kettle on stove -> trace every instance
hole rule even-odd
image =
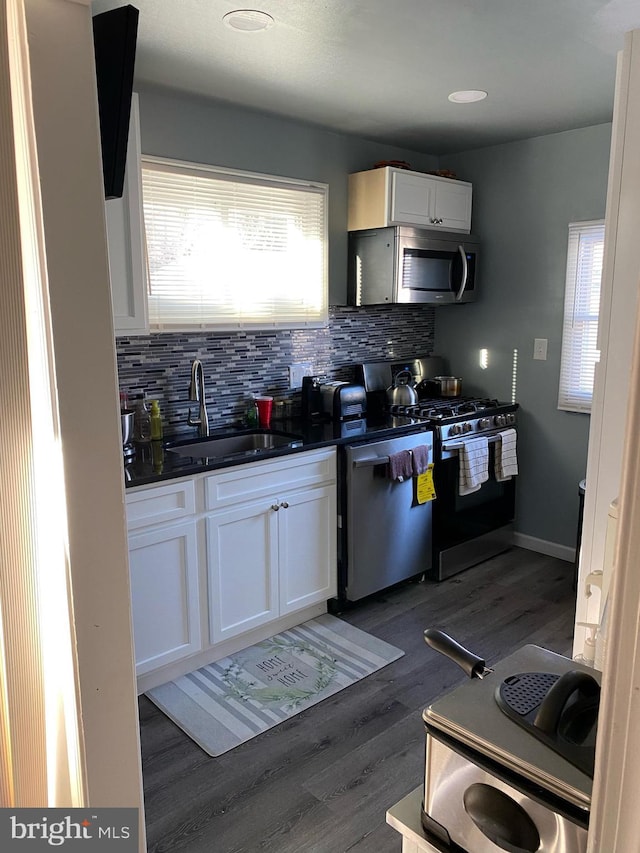
[[[386,390],[387,404],[392,405],[412,406],[418,402],[418,397],[414,388],[410,383],[413,377],[409,370],[401,370],[396,375],[394,379],[394,384],[390,386]]]

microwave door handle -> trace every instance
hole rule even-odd
[[[461,285],[455,297],[455,301],[458,302],[461,300],[465,290],[468,278],[468,267],[465,249],[463,245],[459,245],[458,250],[461,256],[463,269],[462,276]]]

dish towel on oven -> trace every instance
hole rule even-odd
[[[478,491],[483,483],[488,480],[488,441],[485,436],[463,441],[459,450],[459,494],[463,496]]]
[[[401,482],[406,478],[411,478],[413,474],[413,464],[411,450],[403,450],[389,455],[388,475],[390,480]]]
[[[518,474],[517,451],[516,447],[517,437],[516,429],[508,429],[499,433],[500,438],[495,447],[495,479],[500,482],[505,481]]]

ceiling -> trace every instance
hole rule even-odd
[[[640,27],[639,0],[298,0],[240,0],[131,0],[140,11],[136,63],[136,84],[143,87],[153,85],[236,104],[357,136],[432,154],[446,154],[611,121],[617,52],[622,48],[625,32]],[[267,30],[242,33],[223,24],[223,15],[240,7],[266,12],[275,20]],[[487,90],[487,99],[467,105],[448,102],[448,94],[462,88]],[[124,5],[120,0],[93,0],[93,13]]]

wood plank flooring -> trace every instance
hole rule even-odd
[[[400,853],[401,836],[385,823],[385,811],[422,782],[424,742],[421,713],[425,706],[466,678],[458,667],[424,645],[423,629],[438,626],[492,664],[528,642],[570,656],[574,617],[573,564],[517,548],[440,583],[410,583],[374,597],[341,615],[346,621],[403,649],[406,655],[371,676],[218,758],[210,758],[143,695],[139,702],[148,845],[149,853],[252,853]]]

